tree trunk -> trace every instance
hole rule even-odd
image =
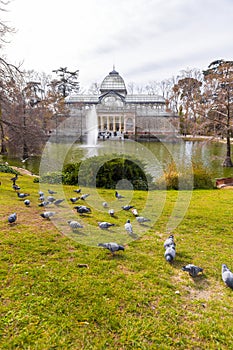
[[[23,149],[23,159],[25,159],[29,157],[28,150],[28,148],[26,143],[24,140]]]
[[[226,157],[223,163],[223,166],[226,167],[233,167],[233,164],[231,160],[231,150],[230,137],[230,133],[228,129],[227,134],[227,152]]]
[[[3,138],[2,137],[1,144],[1,149],[0,154],[2,155],[6,155],[8,153],[7,150],[5,143]]]
[[[1,107],[0,108],[0,122],[1,138],[1,147],[0,154],[5,155],[8,153],[7,150],[5,142],[5,137],[4,130],[2,122],[2,118]]]

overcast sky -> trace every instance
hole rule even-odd
[[[113,64],[127,84],[133,82],[143,86],[150,81],[160,81],[178,75],[181,69],[192,68],[206,69],[209,63],[216,59],[224,59],[233,60],[233,0],[120,0],[114,1],[100,0],[12,0],[11,4],[7,6],[9,12],[2,18],[7,20],[8,25],[15,27],[17,33],[12,35],[10,43],[5,46],[4,52],[10,62],[16,64],[23,61],[23,68],[51,74],[52,70],[61,67],[66,67],[70,70],[79,69],[79,80],[82,87],[89,87],[92,82],[102,83],[103,78],[112,70]]]

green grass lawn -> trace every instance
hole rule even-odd
[[[39,184],[33,183],[33,178],[29,176],[20,176],[18,182],[23,192],[30,192],[31,207],[26,207],[14,192],[10,179],[13,175],[0,173],[0,197],[1,295],[0,349],[38,350],[55,349],[122,349],[233,349],[233,291],[225,286],[221,278],[221,264],[225,263],[233,270],[232,250],[233,252],[232,217],[233,190],[199,190],[193,191],[188,209],[180,223],[174,230],[177,253],[174,263],[170,264],[165,261],[163,243],[169,234],[167,225],[172,214],[176,220],[179,215],[179,210],[173,212],[178,196],[177,191],[155,191],[150,193],[142,192],[119,191],[126,197],[121,203],[115,201],[113,190],[104,190],[82,189],[86,193],[91,193],[89,203],[93,212],[87,217],[82,217],[76,213],[72,214],[72,206],[68,198],[75,196],[72,186],[64,186],[63,191],[68,204],[57,208],[52,207],[48,208],[57,212],[57,217],[52,221],[41,218],[42,208],[38,207],[38,196]],[[136,223],[131,213],[120,210],[120,206],[129,203],[135,206],[139,212],[152,218],[152,225],[143,227]],[[107,250],[97,247],[97,241],[116,241],[125,245],[125,251],[112,256]],[[187,263],[194,263],[204,268],[204,272],[194,279],[180,268]],[[73,215],[85,225],[83,233],[72,233],[66,221]],[[123,228],[127,218],[131,218],[136,234],[141,237],[135,240],[130,239]],[[100,204],[105,200],[115,206],[117,213],[115,218],[110,218]],[[112,221],[116,225],[107,233],[97,227],[97,221]],[[9,214],[17,211],[18,217],[16,225],[10,225],[7,220]],[[44,185],[45,189],[51,188],[57,189],[56,185]],[[191,195],[184,192],[181,202],[185,197]],[[88,264],[80,268],[79,264]]]

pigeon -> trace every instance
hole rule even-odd
[[[132,211],[133,215],[137,217],[138,215],[137,209],[133,208]]]
[[[53,196],[48,196],[47,198],[47,202],[48,200],[51,204],[52,203],[56,200]]]
[[[81,189],[78,189],[74,190],[74,192],[79,193],[81,193]]]
[[[121,195],[116,191],[115,192],[115,197],[118,199],[126,198],[125,197]]]
[[[49,211],[47,211],[39,215],[43,218],[46,218],[47,219],[55,215],[55,212]]]
[[[15,191],[19,191],[20,189],[20,187],[18,185],[14,184],[13,183],[12,187]]]
[[[131,225],[129,218],[124,226],[125,228],[125,229],[129,234],[133,234],[133,232],[132,223]]]
[[[15,222],[17,219],[17,214],[15,213],[11,214],[10,214],[8,218],[8,221],[10,224]]]
[[[39,199],[38,200],[42,202],[43,201],[45,201],[45,199],[44,195],[40,195]]]
[[[31,200],[28,199],[24,200],[24,202],[25,206],[29,206],[30,205],[30,201]]]
[[[21,159],[22,163],[24,163],[30,158],[28,157],[26,158]]]
[[[37,205],[40,207],[45,207],[51,204],[52,203],[48,201],[44,201],[39,204]]]
[[[58,199],[54,201],[53,204],[57,206],[58,206],[66,199]]]
[[[79,222],[72,220],[71,220],[67,221],[67,222],[72,229],[74,230],[79,228],[83,228],[83,227]]]
[[[164,245],[164,246],[165,251],[168,247],[173,246],[174,246],[174,249],[176,245],[174,241],[174,237],[175,236],[171,235],[165,240]]]
[[[107,243],[99,243],[98,246],[100,246],[106,249],[108,249],[113,255],[116,252],[121,250],[123,251],[126,249],[123,246],[118,244],[114,242],[111,242]]]
[[[124,205],[126,206],[122,206],[122,209],[127,211],[133,208],[133,206],[129,205]]]
[[[75,206],[74,209],[76,209],[78,213],[82,214],[86,213],[90,213],[91,211],[92,210],[88,207],[84,206]]]
[[[109,209],[109,211],[108,212],[111,217],[113,217],[115,213],[114,209]]]
[[[14,177],[10,179],[13,183],[14,185],[15,183],[16,182],[18,178],[18,174],[16,174],[15,177]]]
[[[198,273],[203,271],[203,268],[201,268],[192,264],[188,264],[188,265],[182,267],[182,270],[188,272],[190,276],[195,277],[199,274]]]
[[[108,207],[108,203],[107,202],[103,202],[102,205],[105,209],[106,208]]]
[[[40,191],[38,193],[40,197],[44,196],[44,192]]]
[[[81,195],[80,199],[83,200],[84,200],[89,196],[91,195],[89,194],[85,194]]]
[[[171,262],[174,260],[176,253],[175,247],[172,245],[171,245],[167,247],[165,251],[164,258],[165,256],[166,261]]]
[[[137,216],[136,219],[138,223],[143,224],[143,223],[151,221],[150,219],[140,216]]]
[[[73,203],[74,203],[80,199],[80,197],[73,197],[69,199],[71,200],[70,201]]]
[[[224,264],[222,264],[222,279],[226,285],[232,289],[233,289],[233,274],[228,267]]]
[[[48,189],[48,193],[51,195],[58,193],[52,190]]]
[[[108,222],[98,222],[98,226],[102,229],[107,229],[112,226],[114,226],[116,225]]]
[[[31,194],[25,193],[21,193],[17,192],[18,197],[21,198],[21,199],[26,197],[30,195]]]

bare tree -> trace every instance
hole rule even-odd
[[[92,95],[99,95],[100,93],[100,83],[99,85],[96,81],[95,83],[92,83],[88,90],[88,94],[89,93]]]
[[[232,167],[233,165],[231,158],[231,148],[230,139],[232,132],[233,106],[233,61],[227,61],[220,59],[210,63],[207,70],[203,71],[205,84],[204,87],[204,103],[208,108],[208,113],[206,113],[207,120],[209,119],[213,123],[221,126],[223,134],[226,138],[227,141],[226,156],[222,166],[228,167]]]
[[[15,31],[15,29],[11,27],[10,27],[2,20],[0,20],[0,50],[2,47],[6,42],[6,38],[7,34],[14,33]],[[6,1],[0,0],[0,13],[3,13],[7,11],[6,7],[10,2],[11,1]]]

